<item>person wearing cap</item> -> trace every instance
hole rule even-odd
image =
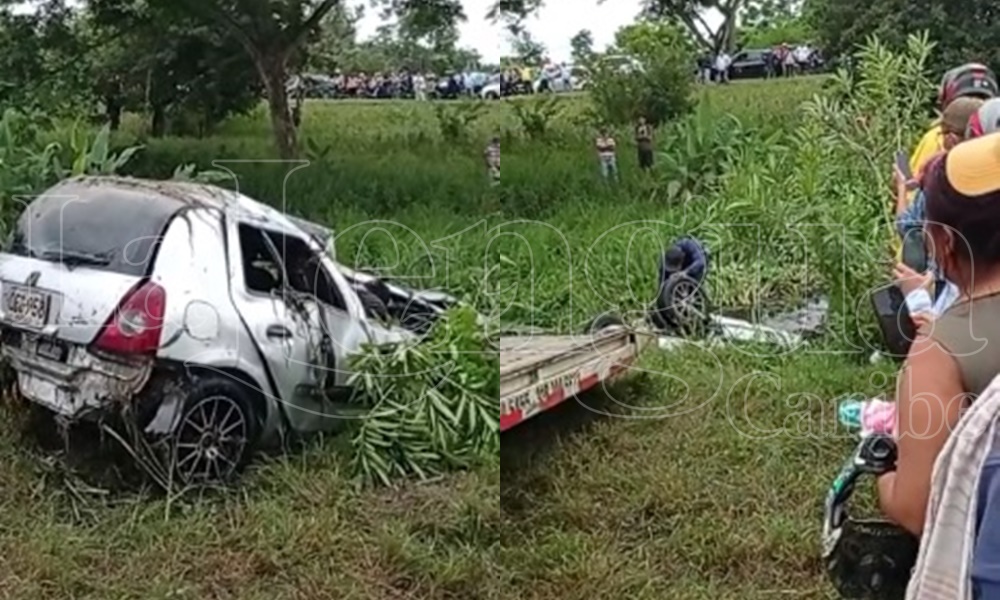
[[[979,109],[973,114],[968,123],[965,138],[970,139],[979,137],[993,133],[1000,132],[1000,98],[993,98],[983,103]]]
[[[659,288],[661,297],[665,292],[669,283],[677,278],[684,277],[692,279],[701,287],[706,279],[709,263],[709,254],[704,243],[692,237],[685,236],[676,240],[661,255],[659,265]],[[678,326],[668,305],[659,301],[652,314],[654,321],[660,328],[671,330]]]
[[[708,266],[708,253],[703,244],[695,238],[689,237],[682,237],[677,240],[663,253],[660,263],[660,282],[662,286],[672,277],[679,274],[689,277],[700,284],[706,277]]]
[[[967,97],[975,97],[989,99],[998,96],[998,83],[993,71],[981,63],[968,63],[947,72],[943,75],[938,95],[939,110],[944,111],[951,102],[958,98]],[[910,173],[918,174],[930,158],[944,149],[944,133],[941,128],[941,120],[937,119],[924,135],[911,155],[910,162]],[[911,201],[914,196],[911,192],[909,197]]]
[[[926,194],[918,188],[916,199],[908,206],[904,205],[908,187],[903,183],[904,179],[897,169],[897,229],[903,241],[902,259],[894,269],[894,278],[905,297],[909,313],[916,324],[920,325],[938,316],[954,303],[958,294],[957,288],[939,274],[932,262],[927,260],[924,235]],[[946,152],[967,138],[981,136],[972,134],[969,125],[986,104],[981,98],[963,97],[955,100],[945,110],[941,120],[941,128],[944,135],[943,145]]]
[[[937,534],[961,536],[965,550],[956,556],[971,595],[949,595],[946,590],[934,597],[987,599],[1000,598],[1000,445],[992,438],[995,424],[971,439],[953,440],[965,444],[988,445],[983,454],[966,455],[965,472],[949,471],[946,475],[962,482],[964,489],[949,489],[948,497],[961,500],[969,524],[946,533],[936,527],[945,513],[928,512],[937,463],[957,426],[968,412],[976,413],[977,402],[991,400],[982,395],[1000,372],[1000,306],[1000,132],[962,142],[929,165],[925,178],[928,248],[943,274],[959,288],[959,300],[931,323],[920,328],[900,373],[897,395],[897,460],[895,470],[877,477],[880,510],[890,520],[920,538],[926,533],[926,525],[935,529]],[[963,426],[963,435],[973,433]]]
[[[942,114],[955,99],[963,97],[974,97],[989,99],[998,96],[998,85],[995,73],[982,63],[967,63],[946,72],[942,77],[938,95],[938,103]],[[911,155],[909,162],[910,173],[918,180],[922,171],[930,159],[944,150],[946,136],[942,126],[942,119],[938,118],[924,135]],[[903,208],[913,202],[916,198],[917,181],[908,181],[907,191],[903,198]],[[897,262],[901,262],[904,257],[905,246],[900,245],[895,248]],[[897,206],[897,214],[903,209]]]
[[[965,139],[970,131],[970,126],[979,111],[985,104],[985,100],[977,97],[966,96],[957,98],[946,107],[936,127],[937,134],[941,148],[926,158],[928,160],[934,156],[950,149]],[[920,189],[910,189],[913,182],[908,180],[896,169],[897,196],[896,211],[897,215],[902,215],[912,204],[908,201],[911,193],[916,197]],[[917,184],[919,185],[920,170],[912,172],[917,174]],[[921,166],[926,166],[926,161]]]

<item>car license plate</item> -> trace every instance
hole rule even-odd
[[[5,320],[12,324],[37,329],[42,328],[48,324],[52,302],[52,295],[44,291],[19,285],[7,284],[4,287],[3,300],[3,307],[5,314]]]
[[[38,340],[36,349],[36,353],[41,357],[60,362],[65,362],[67,354],[67,348],[61,341],[53,339],[43,338]]]

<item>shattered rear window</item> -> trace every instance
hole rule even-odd
[[[12,254],[135,276],[145,276],[150,269],[159,241],[172,217],[183,207],[183,203],[148,189],[103,183],[72,181],[56,186],[30,202],[18,220],[10,238],[7,251]]]

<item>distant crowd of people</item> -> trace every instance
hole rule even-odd
[[[532,93],[535,81],[539,75],[539,69],[528,67],[510,67],[500,72],[500,80],[501,96],[523,95]]]
[[[466,95],[477,95],[490,78],[489,73],[472,71],[441,76],[435,74],[403,70],[396,72],[353,73],[315,74],[306,74],[294,77],[288,87],[299,96],[307,98],[323,98],[410,99],[425,100],[433,98],[456,98]]]
[[[822,55],[817,49],[808,44],[793,45],[782,43],[759,54],[760,66],[766,78],[786,77],[816,70],[823,65]],[[727,52],[723,51],[713,56],[707,53],[700,56],[698,62],[698,79],[704,83],[729,83],[736,59]],[[753,69],[759,65],[749,64],[740,68]]]

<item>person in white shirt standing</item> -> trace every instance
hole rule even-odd
[[[424,75],[418,72],[412,78],[415,99],[419,101],[425,101],[427,97],[426,89],[427,81]]]
[[[729,83],[729,71],[732,61],[731,57],[726,51],[722,51],[717,55],[715,63],[715,68],[717,75],[717,81],[720,83]]]
[[[792,76],[796,74],[797,68],[797,62],[795,56],[795,52],[791,50],[788,50],[785,55],[784,60],[784,76]]]
[[[794,51],[794,57],[796,64],[796,73],[803,73],[808,70],[808,65],[812,52],[811,48],[807,45],[798,45]]]

